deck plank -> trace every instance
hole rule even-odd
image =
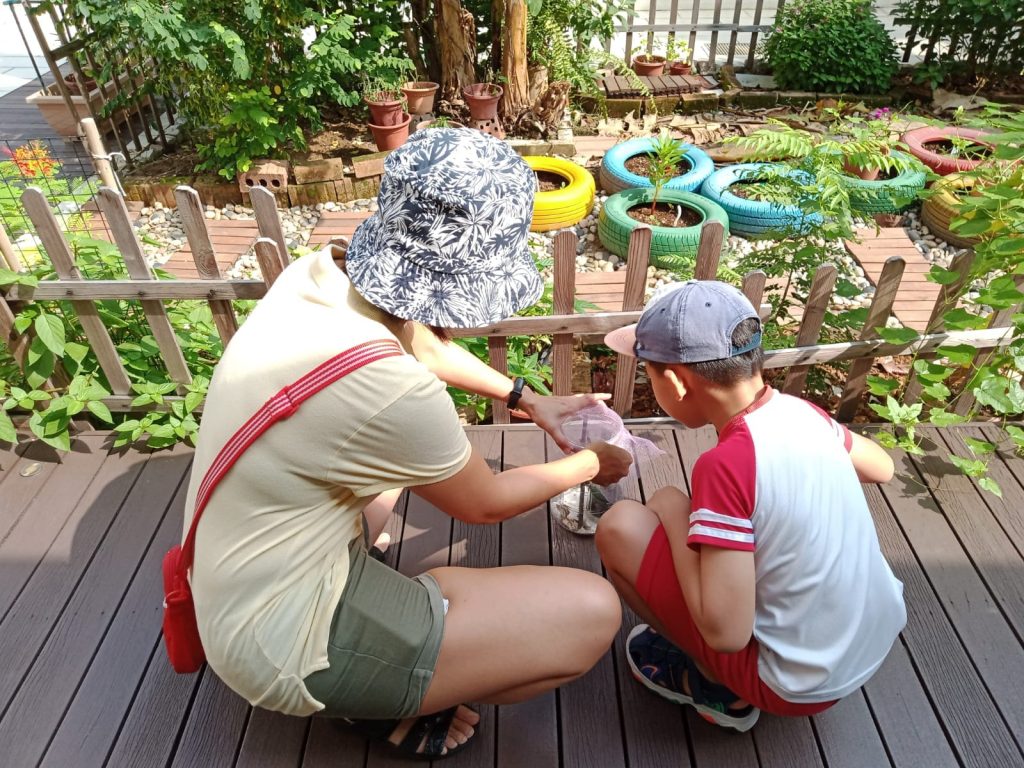
[[[865,698],[863,691],[857,691],[824,712],[811,718],[828,768],[884,768],[892,765]]]
[[[993,765],[1010,764],[1020,759],[1019,751],[985,685],[980,679],[968,653],[943,608],[943,602],[953,597],[944,593],[941,601],[922,569],[922,563],[932,563],[935,569],[948,569],[951,580],[967,574],[959,563],[955,568],[948,559],[950,553],[939,552],[928,546],[929,528],[945,528],[942,543],[958,548],[930,498],[922,498],[923,489],[919,482],[898,491],[888,488],[880,489],[886,502],[871,504],[883,551],[895,574],[903,582],[908,618],[903,634],[908,650],[952,740],[960,760],[971,768],[986,768]],[[897,471],[905,477],[915,472],[904,455],[897,458]],[[900,515],[890,511],[888,505],[900,509]]]
[[[180,541],[182,529],[181,521],[187,487],[182,481],[162,521],[98,650],[60,723],[40,765],[55,768],[74,764],[79,768],[102,765],[130,708],[155,644],[159,641],[158,653],[163,653],[162,641],[157,635],[162,616],[162,587],[159,576],[162,559],[166,551]],[[170,483],[176,474],[180,481],[185,470],[181,460],[168,460],[158,456],[146,466],[146,475],[167,474]],[[191,452],[180,452],[183,459],[189,460]],[[126,509],[124,514],[137,514],[137,510]]]
[[[527,702],[499,707],[497,714],[497,765],[501,768],[557,768],[561,765],[556,692],[548,692]],[[551,561],[549,534],[548,507],[544,504],[501,524],[501,565],[549,565]],[[508,431],[504,433],[503,470],[539,463],[544,460],[544,437],[539,431]]]
[[[589,672],[559,690],[559,704],[564,764],[567,768],[626,768],[626,758],[621,729],[612,727],[594,728],[594,722],[613,724],[619,720],[615,665],[622,660],[606,653]],[[558,524],[551,527],[552,561],[555,566],[570,567],[602,575],[602,565],[592,537],[577,536]],[[563,455],[551,439],[546,438],[547,456],[553,459]],[[638,485],[635,480],[628,484],[627,497],[640,498]]]
[[[233,764],[239,749],[244,731],[253,708],[223,683],[207,667],[194,702],[189,712],[180,739],[175,748],[172,768],[208,768],[212,766],[228,766]]]
[[[41,758],[47,735],[54,732],[88,668],[141,563],[153,569],[148,574],[157,574],[163,554],[149,546],[189,463],[191,453],[180,449],[174,458],[147,461],[140,476],[88,562],[88,566],[21,684],[0,724],[0,754],[6,755],[13,765],[33,765]],[[43,573],[50,564],[45,560],[36,575]],[[87,517],[76,525],[81,531],[88,522]],[[163,471],[163,462],[170,465]]]
[[[48,479],[60,464],[49,454],[49,447],[36,441],[17,452],[25,455],[5,455],[0,461],[6,469],[0,477],[0,493],[4,502],[0,507],[0,547],[19,522],[39,492],[47,483]]]

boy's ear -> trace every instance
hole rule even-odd
[[[674,365],[666,365],[664,369],[664,377],[668,386],[670,393],[674,394],[676,400],[681,401],[690,389],[689,378],[685,370],[682,366]]]

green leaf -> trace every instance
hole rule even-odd
[[[878,396],[883,396],[891,394],[898,390],[900,386],[900,381],[893,379],[889,379],[874,375],[868,375],[867,380],[868,388],[871,394]]]
[[[90,412],[102,421],[109,424],[113,424],[113,419],[108,407],[103,402],[96,400],[87,403],[86,406]]]
[[[141,394],[132,400],[131,405],[135,407],[148,404],[153,402],[153,397],[149,394]]]
[[[57,316],[46,313],[40,313],[35,320],[34,326],[37,336],[53,354],[59,357],[63,356],[65,347],[65,331],[63,322]]]
[[[943,410],[932,410],[929,415],[929,419],[930,423],[938,427],[947,427],[955,424],[962,423],[966,421],[965,417],[955,413],[951,413]]]
[[[17,443],[17,432],[11,419],[5,411],[0,411],[0,442]]]
[[[76,342],[66,342],[64,351],[65,355],[80,363],[83,361],[89,350],[88,346],[80,344]]]
[[[880,327],[875,330],[886,343],[905,345],[919,338],[919,334],[916,330],[909,328],[894,328]]]
[[[190,391],[185,395],[184,402],[184,407],[186,412],[189,413],[193,412],[204,400],[204,395],[200,392]]]
[[[889,408],[883,405],[876,403],[870,403],[869,406],[873,411],[887,421],[892,421],[893,419]]]
[[[943,317],[943,321],[948,330],[975,330],[983,328],[987,326],[988,320],[984,317],[973,314],[962,308],[956,308],[946,313]]]
[[[37,337],[32,342],[26,356],[26,380],[31,387],[35,388],[43,385],[53,372],[55,363],[54,355],[44,344],[41,339]]]
[[[978,351],[969,345],[962,344],[953,346],[941,347],[936,350],[938,356],[947,360],[952,364],[961,366],[970,365],[973,361]]]
[[[73,416],[79,413],[84,409],[85,405],[82,401],[75,399],[69,399],[65,408],[65,413],[69,416]]]
[[[948,398],[952,391],[945,385],[941,383],[933,383],[921,390],[932,399],[942,401]]]
[[[991,493],[1000,498],[1004,497],[1003,496],[1001,489],[997,482],[989,476],[985,476],[980,478],[977,480],[978,484],[982,489]]]
[[[950,454],[949,458],[954,465],[962,472],[967,475],[973,477],[979,477],[985,474],[987,470],[987,466],[984,461],[977,459],[967,459],[954,455]]]
[[[891,432],[883,431],[878,433],[874,436],[876,440],[882,447],[892,449],[896,448],[898,442],[895,436]]]
[[[940,285],[950,285],[956,282],[961,278],[960,273],[942,268],[942,267],[935,265],[930,270],[927,276],[929,280]]]
[[[1018,447],[1024,447],[1024,429],[1014,425],[1006,425],[1004,428],[1007,433]]]
[[[980,440],[970,437],[965,437],[965,441],[971,452],[977,455],[981,455],[994,452],[996,450],[996,446],[991,442]]]

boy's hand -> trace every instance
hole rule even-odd
[[[597,474],[591,481],[596,484],[604,486],[618,481],[628,474],[632,461],[632,456],[628,451],[605,442],[598,442],[590,445],[588,449],[594,451],[598,458],[600,468]]]

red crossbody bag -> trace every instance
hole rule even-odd
[[[326,387],[365,365],[384,358],[403,355],[402,350],[394,340],[377,340],[358,345],[332,358],[273,396],[234,434],[218,454],[205,475],[197,493],[193,519],[183,544],[168,551],[163,560],[164,605],[163,634],[169,659],[177,673],[191,673],[197,671],[206,660],[198,630],[195,609],[188,575],[194,561],[195,535],[203,511],[217,486],[241,455],[273,424],[294,414],[302,402]]]

